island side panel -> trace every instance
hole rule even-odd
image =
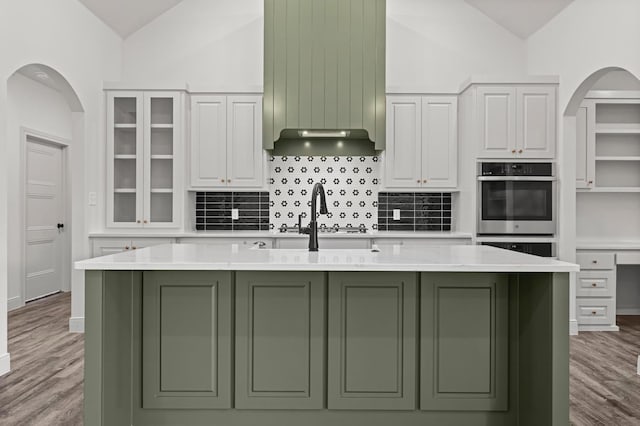
[[[132,318],[134,307],[131,295],[133,287],[141,283],[142,271],[86,271],[85,360],[85,425],[100,425],[131,424],[132,408],[131,380],[132,358],[131,348],[132,338]]]
[[[535,426],[543,424],[554,426],[566,426],[569,422],[569,334],[567,318],[569,314],[569,273],[524,273],[519,275],[519,327],[520,331],[519,352],[519,425],[524,426]]]

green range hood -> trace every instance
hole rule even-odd
[[[292,143],[308,144],[318,140],[327,140],[346,145],[353,141],[366,141],[374,150],[383,150],[385,145],[385,36],[386,0],[265,0],[263,143],[265,149],[274,150],[274,142],[285,141],[290,147]]]

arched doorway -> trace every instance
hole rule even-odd
[[[622,246],[624,241],[640,239],[640,80],[632,72],[620,67],[605,67],[590,74],[578,87],[570,98],[563,116],[564,142],[562,163],[565,169],[564,188],[560,202],[564,249],[564,260],[575,260],[577,252],[590,254],[597,247],[611,247]],[[571,293],[572,332],[583,330],[617,330],[615,318],[620,309],[619,300],[636,300],[640,313],[640,291],[634,286],[635,292],[616,297],[616,283],[619,291],[624,274],[619,273],[616,278],[611,278],[613,291],[604,295],[598,302],[610,312],[606,318],[594,320],[592,325],[581,313],[587,300],[592,306],[596,301],[584,298],[591,293],[579,287],[588,274],[579,275]],[[614,263],[600,274],[615,277],[618,269]],[[594,308],[587,312],[597,314],[598,309]]]
[[[9,184],[7,217],[10,224],[7,237],[8,253],[8,308],[12,309],[22,306],[28,301],[60,290],[71,291],[72,271],[71,265],[74,229],[80,236],[82,227],[78,226],[79,216],[75,207],[78,203],[82,204],[81,193],[73,189],[83,180],[84,168],[83,163],[84,109],[76,92],[64,76],[52,67],[42,64],[32,63],[19,68],[7,79],[7,156],[10,160],[6,171]]]

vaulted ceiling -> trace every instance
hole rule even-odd
[[[477,9],[508,30],[523,39],[525,39],[542,27],[574,0],[464,0],[470,5]]]
[[[468,4],[482,12],[497,23],[521,38],[525,39],[543,26],[574,0],[463,0]],[[124,38],[138,30],[183,0],[79,0],[91,11]]]
[[[127,37],[182,1],[183,0],[78,0],[83,4],[97,16],[119,34],[123,39]]]

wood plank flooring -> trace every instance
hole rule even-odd
[[[8,375],[0,377],[0,426],[22,425],[37,426],[82,425],[83,335],[68,333],[68,319],[70,315],[70,293],[62,293],[32,303],[9,314],[9,350],[11,354],[12,370]],[[576,426],[640,426],[640,376],[636,375],[636,363],[640,350],[640,316],[622,316],[617,318],[621,329],[620,333],[604,332],[586,332],[571,338],[570,392],[571,400],[571,423]]]
[[[47,426],[62,425],[67,426],[82,425],[84,334],[68,333],[68,322],[70,315],[70,293],[61,293],[30,303],[25,307],[9,312],[8,324],[9,352],[11,356],[11,372],[0,378],[0,425],[7,426],[20,425]]]

